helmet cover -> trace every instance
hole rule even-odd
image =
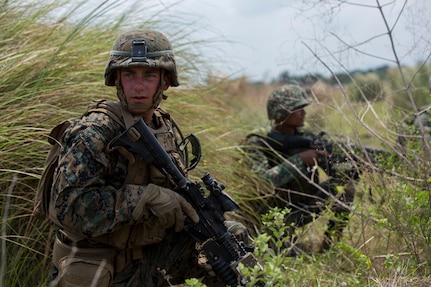
[[[168,39],[160,32],[149,30],[133,30],[122,34],[117,38],[110,53],[109,61],[105,69],[105,84],[108,86],[115,86],[115,70],[121,67],[138,66],[142,66],[159,67],[167,71],[171,74],[171,86],[179,86],[176,63],[171,45]]]
[[[306,106],[310,104],[311,100],[304,89],[303,89],[298,85],[289,84],[281,87],[272,91],[268,98],[267,103],[267,112],[269,120],[283,120],[288,116],[295,110]]]
[[[124,107],[131,112],[137,109],[143,109],[157,108],[162,100],[168,98],[163,94],[164,80],[164,75],[169,75],[170,79],[169,86],[179,86],[176,63],[171,45],[168,39],[160,32],[149,30],[132,30],[119,35],[112,47],[108,63],[105,68],[105,85],[110,86],[116,86],[117,90],[117,96]],[[121,83],[119,79],[119,74],[120,68],[129,67],[135,67],[138,66],[155,67],[161,69],[161,81],[158,90],[154,96],[153,103],[150,108],[138,105],[131,106],[127,103]]]

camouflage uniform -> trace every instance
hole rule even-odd
[[[298,154],[306,149],[297,149],[288,154],[282,154],[282,158],[270,149],[269,146],[275,147],[267,142],[271,140],[268,136],[269,131],[276,132],[273,127],[253,131],[247,137],[247,153],[250,160],[249,163],[252,171],[258,174],[273,184],[276,190],[277,196],[269,199],[269,206],[287,207],[291,210],[286,219],[286,224],[300,227],[312,221],[314,217],[324,210],[329,198],[328,192],[336,197],[337,193],[335,185],[344,184],[335,179],[331,179],[320,183],[317,170],[307,167]],[[303,89],[295,85],[286,85],[270,93],[267,103],[268,120],[280,121],[289,116],[292,111],[305,107],[311,103],[310,99]],[[333,210],[343,221],[349,209],[344,205],[334,205]],[[353,200],[354,190],[349,187],[340,199],[349,206]],[[342,232],[338,220],[329,222],[328,236],[338,223],[337,232]],[[295,134],[312,137],[316,135],[301,128],[296,128]],[[315,184],[321,187],[324,191],[319,188]],[[282,150],[278,150],[279,155]]]
[[[124,131],[124,127],[105,112],[91,112],[84,115],[73,123],[66,131],[62,139],[63,146],[55,174],[51,197],[50,217],[57,225],[57,237],[54,246],[52,282],[50,286],[65,286],[57,284],[59,270],[64,262],[72,257],[79,263],[85,262],[85,268],[96,268],[91,271],[81,269],[70,276],[79,277],[80,273],[101,271],[107,274],[106,283],[99,283],[95,286],[129,286],[133,287],[150,286],[165,286],[184,283],[186,278],[204,278],[203,282],[209,286],[226,286],[218,277],[210,277],[207,271],[198,264],[198,252],[195,241],[184,231],[175,232],[174,228],[157,228],[155,216],[149,210],[141,217],[135,218],[133,214],[150,183],[166,188],[173,188],[172,181],[153,166],[148,164],[136,155],[121,149],[109,149],[108,145],[113,139]],[[148,45],[147,65],[155,65],[172,76],[172,85],[178,86],[175,63],[167,41],[161,33],[150,31],[133,31],[120,36],[116,42],[105,75],[106,85],[116,85],[120,102],[116,103],[123,116],[132,108],[128,106],[121,88],[114,76],[119,67],[130,59],[130,55],[124,55],[121,49],[130,51],[130,46],[125,48],[131,39],[145,38]],[[170,116],[164,111],[156,110],[150,128],[185,175],[186,171],[180,159],[177,140],[173,131]],[[247,231],[240,223],[228,222],[229,230],[243,239],[248,240]],[[154,106],[158,106],[164,96],[162,89],[155,98]],[[60,249],[73,246],[79,247],[66,254]],[[164,50],[168,53],[166,57],[160,56]],[[133,61],[124,65],[134,65]],[[68,267],[74,262],[69,260]],[[72,286],[83,286],[78,283]],[[152,38],[156,44],[151,44]]]

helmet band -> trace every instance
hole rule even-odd
[[[163,51],[147,52],[146,55],[147,58],[153,58],[162,56],[170,54],[171,54],[172,56],[173,52],[172,50],[165,50]],[[125,51],[111,50],[110,55],[111,56],[128,57],[132,57],[132,53],[131,52]]]
[[[105,67],[105,85],[110,86],[115,86],[115,70],[124,67],[138,66],[159,67],[165,70],[170,74],[170,86],[174,87],[179,86],[177,68],[174,52],[168,39],[160,32],[149,30],[132,30],[119,35],[115,41],[111,49],[108,63]]]

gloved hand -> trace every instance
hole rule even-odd
[[[132,214],[133,219],[139,220],[145,212],[145,208],[148,207],[151,211],[158,219],[158,224],[161,229],[166,229],[175,226],[175,231],[179,232],[184,228],[185,213],[194,223],[199,223],[199,216],[193,207],[180,195],[172,190],[153,184],[148,184],[141,196],[141,197]]]

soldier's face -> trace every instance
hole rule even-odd
[[[150,106],[152,105],[154,96],[156,93],[160,83],[160,68],[148,67],[140,67],[132,67],[122,68],[120,74],[122,87],[128,104],[132,104]]]
[[[300,108],[293,111],[283,122],[284,125],[292,127],[300,127],[304,125],[306,113],[304,109],[305,108]]]

